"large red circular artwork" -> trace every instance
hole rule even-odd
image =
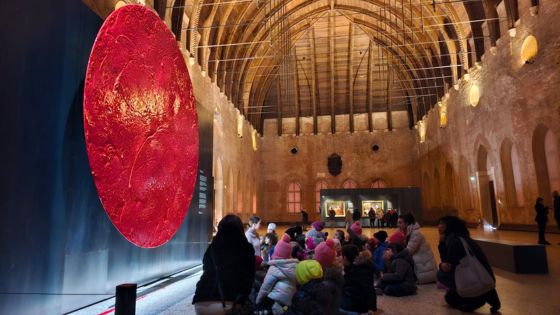
[[[198,169],[198,121],[192,87],[185,61],[172,33],[154,12],[140,5],[127,5],[113,12],[105,21],[98,34],[90,56],[85,82],[84,101],[84,124],[87,152],[95,184],[102,203],[112,223],[125,238],[137,246],[147,248],[160,246],[171,239],[183,222],[192,197]]]

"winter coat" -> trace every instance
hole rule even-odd
[[[371,254],[368,250],[364,250],[355,258],[354,263],[345,269],[344,280],[341,303],[341,309],[348,311],[363,313],[367,312],[370,310],[376,310],[376,295],[374,287],[374,270],[372,267]]]
[[[375,268],[376,271],[380,271],[380,272],[385,270],[385,261],[383,256],[388,244],[387,242],[383,242],[378,245],[378,247],[374,249],[373,256],[373,264]]]
[[[261,302],[264,297],[267,297],[283,305],[291,305],[292,296],[296,291],[296,285],[297,281],[295,271],[296,266],[299,261],[296,259],[279,259],[273,260],[267,263],[271,266],[270,267],[267,273],[256,300],[257,304]]]
[[[253,246],[254,250],[254,255],[261,257],[261,250],[260,245],[261,247],[261,242],[259,236],[257,232],[254,228],[249,228],[245,233],[245,235],[249,243]]]
[[[388,284],[398,284],[406,288],[406,290],[410,290],[412,291],[416,290],[416,277],[414,273],[414,262],[408,251],[404,250],[394,256],[387,267],[388,271],[383,274],[382,281]]]
[[[221,301],[217,280],[215,265],[217,265],[219,275],[219,279],[225,301],[234,301],[238,295],[249,297],[254,280],[255,270],[255,261],[254,252],[252,247],[240,234],[240,240],[237,242],[225,242],[222,244],[211,243],[205,253],[203,259],[203,273],[199,281],[196,286],[196,290],[192,303],[207,301]]]
[[[436,281],[437,268],[434,256],[429,244],[421,233],[419,224],[415,223],[407,227],[407,234],[406,232],[407,243],[406,247],[414,262],[414,270],[419,284],[431,283]]]
[[[360,220],[362,215],[361,216],[361,212],[360,209],[354,209],[353,212],[352,217],[353,221],[358,221]]]
[[[560,196],[556,196],[558,197],[554,197],[553,205],[554,207],[554,217],[556,221],[560,222]]]
[[[315,228],[311,228],[306,234],[306,238],[314,237],[315,238],[320,238],[324,240],[325,239],[325,235],[324,232],[315,230]]]
[[[454,278],[454,269],[460,262],[466,255],[466,253],[463,245],[459,238],[456,235],[452,234],[446,237],[445,241],[441,241],[438,247],[442,263],[450,263],[454,268],[449,272],[445,272],[451,283],[450,289],[456,290]],[[469,237],[462,238],[465,240],[473,252],[475,256],[495,280],[495,277],[492,269],[485,254],[477,243]]]
[[[326,278],[313,280],[300,287],[294,295],[292,300],[292,304],[286,314],[291,315],[334,315],[339,313],[340,303],[340,287],[332,280]]]
[[[549,221],[548,220],[547,215],[548,217],[548,209],[550,209],[542,204],[538,203],[535,206],[536,215],[535,220],[535,221],[540,224],[544,224]]]

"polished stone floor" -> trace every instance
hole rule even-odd
[[[560,314],[560,244],[560,234],[551,234],[546,237],[553,245],[547,247],[549,270],[549,275],[525,275],[517,274],[494,268],[497,279],[497,288],[502,304],[501,314]],[[137,314],[163,314],[167,315],[194,314],[194,309],[191,303],[195,284],[200,274],[199,273],[180,281],[176,281],[140,299],[137,304]],[[378,296],[378,314],[461,314],[461,312],[448,308],[443,299],[444,292],[435,288],[435,284],[419,286],[418,294],[414,296],[397,298],[384,296]],[[536,233],[474,229],[470,231],[474,238],[504,240],[522,243],[536,243]],[[425,227],[423,232],[430,243],[438,261],[437,246],[438,233],[436,227]],[[112,314],[111,310],[99,304],[95,309],[83,310],[82,314]],[[490,314],[489,307],[485,306],[476,311],[475,314]],[[364,233],[369,236],[379,229],[364,228]],[[286,227],[279,227],[277,231],[283,231]],[[335,231],[327,228],[330,235]],[[392,234],[392,229],[386,229],[388,233]]]

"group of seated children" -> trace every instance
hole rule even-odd
[[[408,251],[404,250],[405,235],[399,231],[389,238],[385,231],[378,231],[369,239],[364,235],[359,221],[354,222],[347,231],[337,230],[333,238],[328,239],[328,234],[323,231],[325,224],[321,221],[316,221],[311,224],[311,229],[306,233],[298,226],[290,228],[278,240],[274,223],[270,223],[261,246],[261,257],[257,257],[257,272],[253,295],[253,302],[256,306],[256,314],[359,314],[377,311],[376,296],[382,294],[397,296],[411,295],[416,293],[416,278],[414,272],[414,263]]]
[[[445,299],[450,306],[469,312],[489,302],[494,313],[501,307],[496,290],[485,291],[475,298],[462,298],[452,277],[453,269],[465,254],[460,240],[465,240],[493,277],[493,273],[482,251],[470,238],[464,222],[454,217],[444,217],[440,223],[440,242],[439,249],[442,262],[438,272],[432,251],[413,216],[407,213],[398,217],[398,229],[390,236],[384,231],[378,231],[370,238],[363,234],[360,221],[355,221],[345,231],[337,229],[332,239],[324,230],[325,224],[321,221],[314,221],[306,234],[300,225],[287,229],[279,238],[274,222],[268,225],[266,235],[261,239],[257,233],[261,222],[259,217],[252,217],[244,238],[241,220],[236,215],[229,215],[223,218],[203,260],[203,274],[198,284],[193,301],[197,314],[223,314],[242,297],[248,298],[255,314],[373,314],[377,309],[377,295],[400,296],[416,295],[417,284],[433,283],[437,280],[447,291]]]

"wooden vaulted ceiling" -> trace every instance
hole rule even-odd
[[[313,130],[317,133],[317,116],[348,114],[350,130],[354,129],[354,114],[367,113],[369,130],[372,130],[371,113],[387,111],[388,130],[392,130],[391,111],[407,111],[411,129],[445,93],[482,55],[500,36],[500,23],[496,8],[500,2],[505,1],[508,27],[513,27],[518,17],[517,0],[230,0],[155,0],[153,6],[163,19],[170,13],[172,28],[178,39],[184,38],[185,48],[208,76],[214,81],[255,128],[262,133],[264,119],[296,117],[296,133],[299,133],[299,117],[313,117]],[[332,132],[336,130],[335,119],[331,119]],[[488,36],[482,31],[486,24]]]

